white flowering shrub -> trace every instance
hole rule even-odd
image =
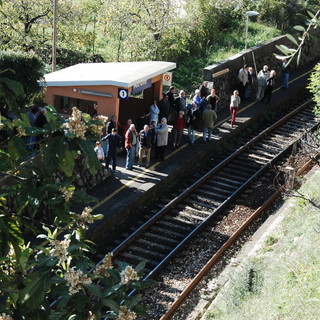
[[[107,254],[103,260],[98,263],[92,260],[94,256],[94,245],[86,239],[86,232],[89,224],[102,217],[94,214],[90,206],[96,200],[76,188],[74,181],[76,175],[75,162],[80,156],[84,165],[93,173],[101,167],[93,148],[92,141],[99,139],[107,118],[101,116],[94,119],[74,108],[70,119],[63,119],[52,106],[46,108],[46,116],[48,123],[42,128],[31,127],[28,118],[25,114],[17,114],[16,120],[1,118],[0,133],[0,168],[2,179],[0,186],[0,319],[30,320],[99,319],[106,317],[110,319],[135,319],[137,315],[145,313],[145,308],[139,304],[141,296],[137,293],[129,296],[133,289],[141,290],[151,284],[141,280],[144,262],[135,267],[122,263],[114,266],[112,253]],[[75,213],[70,210],[73,203],[85,203],[82,213]],[[29,136],[37,136],[37,150],[30,150]]]

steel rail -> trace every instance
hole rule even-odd
[[[208,179],[215,173],[220,170],[225,166],[232,160],[240,154],[246,150],[256,142],[279,126],[286,121],[304,109],[312,103],[312,100],[309,100],[298,108],[294,110],[271,126],[264,130],[259,134],[237,150],[229,156],[208,172],[184,191],[172,200],[161,209],[151,218],[147,221],[114,249],[112,251],[115,257],[122,250],[126,247],[139,236],[148,228],[156,222],[173,207],[192,192],[200,185],[202,184]],[[219,208],[219,212],[223,209],[226,204],[230,199],[228,198]],[[244,188],[240,188],[239,192],[235,192],[232,197],[236,196]],[[262,168],[259,171],[260,174],[263,171]]]
[[[235,243],[239,236],[243,234],[256,218],[277,199],[279,198],[281,194],[285,191],[285,186],[283,185],[276,191],[254,212],[234,233],[222,246],[211,258],[205,265],[191,281],[189,285],[183,290],[178,299],[176,299],[164,315],[159,320],[165,320],[170,318],[178,308],[184,302],[187,297],[194,289],[208,272],[214,265],[223,254]],[[309,168],[313,161],[314,160],[310,159],[297,171],[296,176],[300,175]],[[316,157],[319,158],[319,153]]]
[[[231,195],[215,209],[213,213],[209,216],[192,231],[160,262],[145,278],[145,280],[149,279],[162,269],[167,262],[171,260],[188,241],[203,228],[207,225],[208,222],[221,213],[228,204],[240,193],[256,178],[269,169],[270,166],[274,164],[277,160],[289,151],[296,142],[297,141],[292,141],[289,145],[280,152],[272,159],[264,165],[254,174],[248,179]],[[230,157],[229,163],[235,156],[242,153],[242,150],[248,149],[252,144],[257,141],[262,137],[270,132],[279,126],[287,120],[288,120],[288,116],[285,116],[286,120],[280,119],[276,124],[265,130],[260,134],[256,137],[251,140],[237,151],[229,157],[219,165],[207,173],[204,177],[200,179],[196,182],[184,193],[181,195],[186,195],[193,191],[201,184],[206,180],[218,169],[215,168],[221,167],[226,165],[225,161],[227,161]],[[310,102],[304,104],[302,108],[305,108],[312,102],[308,101]],[[294,115],[298,113],[296,110],[295,111],[290,113],[290,114]]]
[[[310,100],[305,103],[291,112],[271,126],[264,130],[259,134],[229,156],[223,161],[212,169],[183,192],[172,200],[164,207],[160,210],[151,218],[112,251],[115,256],[133,241],[147,229],[157,221],[175,205],[190,194],[196,188],[212,176],[216,172],[225,166],[238,155],[243,152],[265,136],[302,110],[308,107],[313,102]],[[253,175],[246,181],[233,193],[208,217],[200,224],[182,241],[142,280],[147,280],[156,274],[181,248],[193,236],[202,228],[207,224],[206,223],[222,211],[225,206],[229,204],[230,200],[237,196],[240,192],[258,176],[268,169],[274,162],[291,148],[302,135],[299,135],[299,137],[293,141],[284,149],[280,152],[272,159],[265,164]],[[129,295],[131,295],[137,290],[133,290]]]

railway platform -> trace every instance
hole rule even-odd
[[[97,242],[109,232],[116,232],[127,221],[135,221],[141,206],[148,201],[148,202],[170,184],[197,165],[203,160],[213,156],[218,147],[239,134],[241,130],[249,126],[265,113],[273,110],[275,111],[283,105],[297,101],[303,95],[307,85],[309,77],[315,63],[311,63],[291,74],[289,91],[281,88],[281,80],[279,75],[276,89],[275,89],[270,103],[255,101],[245,101],[241,103],[236,120],[236,125],[232,128],[230,124],[230,117],[229,106],[225,106],[219,111],[211,142],[202,143],[202,132],[197,132],[195,144],[191,146],[187,141],[187,130],[184,131],[183,144],[179,149],[174,149],[170,137],[165,159],[159,163],[152,159],[149,168],[135,166],[133,171],[125,169],[125,155],[118,156],[117,170],[105,181],[88,192],[98,199],[98,203],[92,205],[95,214],[103,214],[103,219],[95,222],[88,231],[88,235],[93,241]]]

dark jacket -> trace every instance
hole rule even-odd
[[[170,104],[171,108],[174,108],[175,102],[175,98],[173,93],[169,90],[170,91],[168,91],[164,94],[168,95],[168,100]]]
[[[275,80],[274,77],[269,77],[267,80],[267,87],[272,88],[273,88],[275,84]]]
[[[187,103],[185,96],[184,98],[178,97],[175,100],[175,110],[178,114],[179,112],[180,111],[184,111],[185,113],[186,109]]]
[[[106,127],[106,134],[110,134],[113,128],[116,128],[116,123],[113,121],[111,120],[107,122]]]
[[[202,84],[199,88],[200,92],[200,97],[202,98],[206,98],[209,94],[210,96],[210,92],[209,88],[208,88],[204,85]]]
[[[196,124],[197,120],[198,119],[200,115],[200,111],[197,109],[192,109],[192,108],[188,110],[186,118],[187,124],[187,126],[191,126],[190,125],[194,126]]]
[[[138,118],[135,123],[137,131],[139,132],[143,129],[144,125],[148,125],[149,123],[149,117],[145,115],[146,116],[140,117]]]
[[[121,141],[122,140],[120,135],[116,134],[114,135],[111,133],[101,139],[101,141],[106,141],[107,139],[108,143],[107,150],[107,154],[116,154],[117,152],[117,148],[119,148],[122,146]]]
[[[43,128],[45,124],[49,123],[48,122],[46,117],[43,113],[39,113],[39,114],[36,119],[35,124],[35,126],[39,128]]]
[[[154,140],[154,134],[152,130],[148,130],[148,132],[146,132],[143,130],[141,130],[139,134],[140,142],[140,146],[147,147],[147,148],[151,148]]]
[[[210,95],[206,98],[208,102],[208,104],[211,104],[213,110],[215,109],[217,102],[219,98],[216,94],[216,96],[212,96]]]
[[[159,116],[160,121],[164,116],[167,120],[171,112],[171,107],[170,103],[168,99],[167,100],[161,99],[158,103],[158,107],[160,111]]]

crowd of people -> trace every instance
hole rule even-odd
[[[217,117],[216,110],[219,99],[215,89],[209,90],[207,81],[195,91],[195,95],[188,100],[184,90],[180,90],[177,96],[175,96],[176,88],[172,86],[168,91],[164,93],[161,100],[153,102],[151,106],[147,109],[134,121],[129,118],[125,124],[120,124],[114,114],[106,124],[106,134],[99,142],[98,140],[94,149],[100,162],[106,163],[107,168],[112,163],[112,170],[116,170],[117,158],[117,154],[123,146],[126,151],[126,161],[125,168],[132,171],[136,157],[138,160],[136,165],[149,167],[151,156],[160,161],[164,160],[165,155],[169,140],[169,128],[168,124],[172,125],[172,148],[178,148],[181,146],[184,129],[188,129],[188,136],[189,144],[193,145],[195,141],[195,130],[203,130],[203,142],[211,141],[211,134]],[[121,129],[123,135],[121,136],[117,133],[117,128]]]
[[[257,101],[264,102],[265,100],[268,104],[271,100],[272,94],[275,84],[276,71],[274,70],[269,71],[269,67],[265,64],[256,76],[253,67],[245,65],[239,70],[238,77],[238,90],[233,91],[230,102],[231,125],[233,128],[235,121],[236,117],[241,101],[241,99],[246,100],[251,98],[252,89],[255,85],[257,88],[255,99]],[[288,90],[289,88],[289,67],[287,59],[283,59],[281,65],[282,84],[282,88]]]
[[[165,156],[168,142],[172,140],[172,148],[179,148],[182,142],[183,132],[187,129],[189,145],[194,145],[196,131],[202,131],[202,142],[205,143],[211,140],[214,125],[217,120],[217,112],[221,107],[220,99],[215,88],[209,89],[208,82],[204,81],[195,91],[188,99],[184,90],[177,91],[172,85],[159,101],[155,101],[134,121],[129,118],[125,124],[119,123],[115,114],[110,118],[106,125],[105,135],[101,140],[96,142],[94,149],[98,159],[108,167],[112,162],[112,170],[116,170],[117,162],[117,155],[122,148],[126,149],[126,169],[133,170],[133,166],[136,156],[138,166],[150,167],[151,156],[162,161]],[[268,65],[264,65],[256,75],[253,67],[245,65],[238,71],[238,87],[231,96],[229,105],[231,118],[231,128],[235,125],[236,117],[241,101],[252,98],[253,89],[257,88],[253,100],[270,102],[272,97],[276,74],[275,70],[269,71]],[[32,107],[28,115],[31,125],[42,129],[47,122],[45,114],[46,108]],[[284,89],[289,89],[289,68],[288,63],[285,58],[281,63],[282,84]],[[42,138],[30,136],[28,140],[28,147],[31,151],[37,148],[36,139]],[[4,103],[0,105],[1,116],[9,119],[8,108]],[[96,102],[90,114],[93,119],[99,114]],[[168,124],[172,126],[172,139],[169,140],[169,129]],[[122,131],[122,135],[118,134],[118,129]]]
[[[152,105],[147,109],[134,121],[129,118],[125,124],[119,124],[115,115],[106,123],[106,136],[101,139],[102,144],[97,145],[95,149],[100,161],[105,161],[107,167],[112,163],[112,170],[116,170],[116,162],[117,150],[124,146],[126,153],[126,161],[125,168],[132,171],[136,157],[138,166],[149,167],[151,156],[160,160],[164,159],[169,139],[169,129],[168,124],[172,125],[172,148],[177,148],[181,146],[184,129],[187,129],[189,145],[193,145],[195,141],[195,131],[202,131],[202,142],[205,143],[211,140],[214,125],[217,120],[217,112],[220,108],[220,99],[215,88],[209,89],[208,82],[204,81],[188,100],[185,91],[181,89],[176,96],[176,88],[172,85],[159,101],[153,101]],[[238,89],[233,91],[230,101],[231,128],[235,125],[236,117],[241,101],[251,99],[253,88],[256,88],[255,100],[270,102],[275,82],[276,71],[270,70],[266,64],[256,75],[252,66],[244,65],[238,72]],[[283,59],[282,69],[283,88],[289,89],[289,72],[287,61]],[[118,135],[117,128],[122,130],[123,136]]]

